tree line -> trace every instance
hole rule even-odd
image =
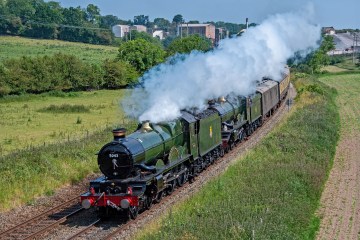
[[[34,38],[55,39],[78,42],[82,42],[96,44],[113,44],[114,38],[110,28],[112,24],[128,23],[110,15],[101,17],[99,8],[93,4],[89,4],[85,9],[78,7],[74,7],[64,8],[60,6],[60,3],[52,1],[46,2],[42,0],[0,0],[0,34],[22,36]]]
[[[119,24],[134,25],[144,25],[151,30],[157,29],[161,29],[169,33],[170,36],[176,36],[176,26],[180,23],[186,22],[181,14],[178,14],[170,21],[164,18],[155,18],[154,21],[150,21],[149,16],[142,15],[134,16],[134,20],[123,20],[113,15],[108,15],[102,16],[98,7],[93,4],[89,4],[86,8],[76,7],[63,8],[59,2],[53,1],[46,2],[43,0],[0,0],[0,34],[20,36],[35,38],[50,39],[56,39],[68,41],[108,45],[117,44],[117,40],[114,36],[111,30],[112,26]],[[240,30],[246,27],[244,24],[240,24],[220,22],[208,22],[213,24],[217,27],[224,27],[228,29],[231,35],[238,33]],[[200,23],[196,20],[191,20],[187,23]]]
[[[127,87],[130,85],[137,84],[139,76],[154,66],[163,62],[169,57],[177,53],[189,53],[194,50],[203,51],[209,51],[212,47],[211,42],[207,39],[197,35],[188,36],[188,37],[175,39],[165,51],[159,43],[146,40],[141,33],[135,39],[122,43],[119,48],[119,52],[116,59],[108,59],[99,65],[91,64],[87,63],[73,55],[59,53],[52,56],[34,57],[30,57],[24,56],[19,59],[8,59],[0,63],[0,97],[12,94],[35,93],[41,93],[51,91],[80,91],[94,89],[115,89]]]

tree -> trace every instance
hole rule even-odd
[[[149,21],[149,16],[139,15],[138,16],[134,16],[134,25],[146,25],[144,26],[148,25]]]
[[[103,28],[110,28],[115,25],[120,24],[128,24],[125,21],[121,20],[117,17],[112,15],[108,15],[104,16],[100,16],[100,27]]]
[[[183,16],[180,14],[178,14],[174,16],[173,21],[173,22],[177,24],[177,25],[184,22]]]
[[[94,24],[97,24],[99,20],[100,16],[100,9],[96,6],[92,4],[89,4],[86,9],[86,13],[87,21],[88,21]]]
[[[152,37],[151,35],[145,32],[139,32],[135,30],[131,30],[131,35],[131,39],[129,39],[130,36],[127,35],[123,37],[123,41],[126,42],[128,40],[144,39],[145,40],[148,42],[155,44],[159,46],[163,46],[161,45],[161,41],[157,38]]]
[[[169,56],[173,55],[176,53],[189,53],[194,50],[202,51],[204,52],[210,50],[212,46],[211,42],[209,39],[202,37],[198,35],[190,35],[190,36],[182,38],[177,38],[173,41],[170,44],[167,50]]]
[[[28,20],[31,20],[35,12],[35,10],[31,3],[31,1],[25,0],[9,0],[7,1],[6,2],[6,6],[8,10],[9,14],[11,14],[13,15],[21,18],[22,22],[24,22]]]
[[[190,24],[197,24],[201,23],[197,20],[191,20],[187,22]]]
[[[35,10],[35,14],[34,15],[31,19],[31,21],[36,21],[36,22],[49,24],[54,23],[58,24],[62,22],[63,19],[62,14],[62,9],[59,3],[57,2],[52,2],[52,1],[47,3],[42,0],[34,0],[33,2],[32,0],[32,5]]]
[[[155,44],[149,42],[143,39],[138,39],[126,42],[120,45],[119,50],[118,59],[125,61],[131,64],[139,73],[143,73],[152,67],[164,61],[165,51],[159,46]]]
[[[170,27],[171,25],[171,24],[167,19],[163,18],[155,18],[154,20],[154,24],[158,27],[156,28],[165,29],[166,29]]]
[[[311,73],[317,73],[321,72],[321,68],[324,66],[328,65],[331,63],[330,58],[327,53],[335,48],[334,42],[333,41],[333,37],[329,35],[327,35],[322,38],[322,41],[320,47],[316,50],[309,54],[306,58],[305,63],[302,63],[295,67],[298,69],[296,70],[303,71],[313,74]]]
[[[79,7],[73,8],[75,7],[71,7],[69,8],[64,8],[63,10],[64,24],[74,26],[83,26],[86,19],[86,13]]]

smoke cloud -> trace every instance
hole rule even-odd
[[[240,37],[222,40],[218,48],[208,53],[194,52],[188,55],[179,55],[147,72],[142,79],[142,87],[134,89],[130,97],[125,99],[122,104],[127,114],[140,120],[149,120],[156,123],[167,120],[172,120],[180,116],[180,110],[195,107],[201,109],[207,108],[207,100],[230,94],[247,95],[254,93],[256,88],[256,81],[261,80],[264,75],[274,78],[280,78],[287,60],[297,52],[305,52],[318,47],[320,36],[320,26],[313,24],[309,15],[311,8],[304,12],[280,14],[271,16],[259,25],[249,29]]]

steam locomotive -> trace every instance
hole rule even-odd
[[[160,202],[163,196],[171,194],[176,187],[180,187],[187,181],[193,181],[196,176],[210,165],[217,159],[229,151],[238,143],[250,136],[280,105],[287,95],[290,82],[290,74],[289,69],[285,68],[282,78],[277,80],[265,78],[258,84],[256,92],[250,96],[223,97],[209,102],[209,107],[203,111],[182,111],[180,117],[172,121],[155,124],[145,121],[140,124],[136,131],[126,136],[126,129],[122,128],[113,130],[113,140],[102,147],[98,154],[98,166],[104,175],[90,182],[89,191],[82,195],[80,200],[84,208],[96,207],[101,216],[108,216],[114,213],[120,213],[135,220],[139,212],[151,208],[152,204]]]

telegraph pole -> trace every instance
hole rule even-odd
[[[353,36],[353,61],[351,62],[355,63],[355,55],[358,38],[358,36],[354,31]]]

